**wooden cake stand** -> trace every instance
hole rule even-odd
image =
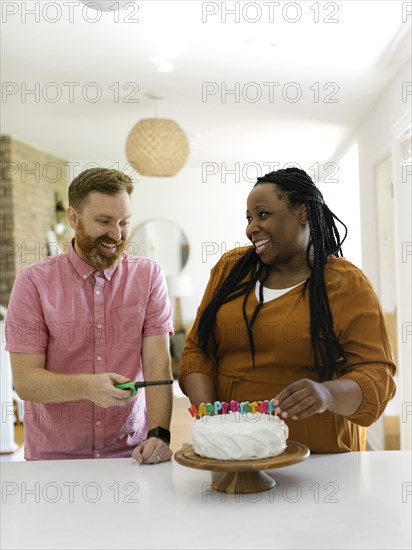
[[[240,493],[253,493],[267,490],[275,486],[276,481],[261,470],[284,467],[298,463],[309,457],[310,453],[309,448],[303,444],[288,440],[286,449],[282,454],[272,457],[264,459],[248,460],[235,460],[231,461],[212,459],[199,456],[195,453],[192,445],[187,445],[176,452],[174,456],[176,461],[182,465],[193,468],[212,471],[212,488],[217,491],[235,494]],[[215,472],[219,472],[216,476]]]

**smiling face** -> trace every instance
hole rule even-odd
[[[294,209],[289,208],[286,196],[280,200],[275,184],[269,183],[262,183],[253,188],[247,199],[247,211],[246,215],[248,223],[246,230],[246,234],[249,240],[254,244],[256,252],[264,264],[280,272],[293,273],[307,266],[306,253],[310,234],[307,222],[307,206],[303,204]]]
[[[115,195],[110,195],[94,191],[89,193],[85,206],[80,212],[69,206],[68,212],[69,223],[75,232],[75,249],[79,256],[96,269],[108,269],[116,266],[120,256],[127,246],[127,241],[130,235],[131,201],[127,192],[123,191]]]

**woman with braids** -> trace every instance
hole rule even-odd
[[[248,197],[246,234],[253,245],[227,252],[213,269],[195,322],[184,349],[179,380],[182,389],[196,406],[201,402],[274,400],[277,413],[288,423],[290,439],[304,443],[314,452],[327,453],[365,450],[365,427],[378,420],[395,391],[393,376],[396,370],[381,308],[373,287],[362,271],[342,257],[341,246],[347,232],[346,227],[327,207],[320,192],[306,173],[298,168],[286,168],[260,177]],[[341,239],[336,223],[343,225],[345,236]]]

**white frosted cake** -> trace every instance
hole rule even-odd
[[[275,456],[282,453],[285,449],[289,431],[285,422],[276,416],[259,413],[241,414],[237,412],[229,414],[219,414],[211,416],[204,416],[193,422],[192,431],[192,440],[195,453],[204,457],[223,460],[238,460],[261,459]]]

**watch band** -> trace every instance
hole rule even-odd
[[[157,427],[152,429],[147,432],[147,439],[151,437],[156,437],[168,444],[170,444],[171,435],[170,431],[166,429],[159,426]]]

